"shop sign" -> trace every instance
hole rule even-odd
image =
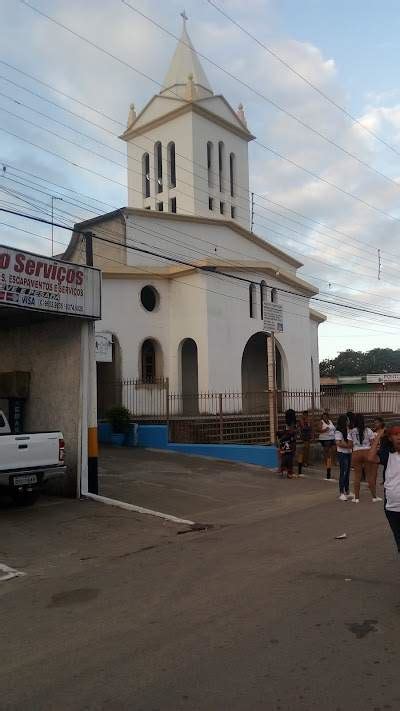
[[[94,319],[101,319],[101,274],[99,270],[83,265],[65,262],[0,245],[0,306],[7,306],[36,311],[41,311]]]

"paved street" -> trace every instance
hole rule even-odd
[[[198,491],[220,501],[186,505],[174,513],[197,515],[215,525],[207,531],[181,533],[188,528],[94,503],[42,499],[36,507],[25,509],[0,508],[0,562],[27,574],[0,584],[1,631],[0,708],[27,711],[68,710],[195,711],[310,711],[380,711],[400,708],[398,661],[400,650],[400,565],[380,506],[370,503],[366,491],[359,506],[336,501],[336,486],[313,478],[290,482],[248,467],[218,469],[214,489],[211,480],[214,462],[207,462],[203,479],[199,474]],[[158,460],[158,474],[171,488],[162,460]],[[180,465],[191,478],[191,459],[183,458]],[[162,501],[147,494],[146,504],[159,507]],[[344,541],[334,537],[347,532]]]

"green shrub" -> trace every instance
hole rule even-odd
[[[126,407],[120,406],[115,406],[106,413],[107,420],[111,425],[113,433],[124,434],[128,433],[131,416],[129,411]]]

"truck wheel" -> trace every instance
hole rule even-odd
[[[14,490],[11,495],[13,500],[16,505],[21,506],[29,506],[34,504],[39,496],[39,492],[33,491],[22,491]]]

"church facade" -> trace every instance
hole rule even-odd
[[[127,144],[128,164],[128,206],[77,225],[64,257],[70,261],[82,260],[82,230],[94,232],[94,264],[103,271],[103,317],[96,327],[98,331],[111,333],[113,340],[113,363],[101,365],[102,377],[112,379],[137,379],[149,384],[161,378],[168,378],[170,390],[177,393],[218,392],[264,392],[271,381],[271,369],[275,364],[277,385],[284,390],[319,389],[318,326],[325,318],[310,308],[309,300],[318,291],[296,274],[302,263],[250,232],[248,143],[254,138],[248,128],[242,105],[235,111],[222,96],[213,92],[189,37],[184,19],[183,31],[160,92],[139,112],[131,104],[127,128],[121,138]],[[276,353],[271,350],[272,336],[264,330],[264,311],[272,301],[283,307],[284,331],[276,334]]]

